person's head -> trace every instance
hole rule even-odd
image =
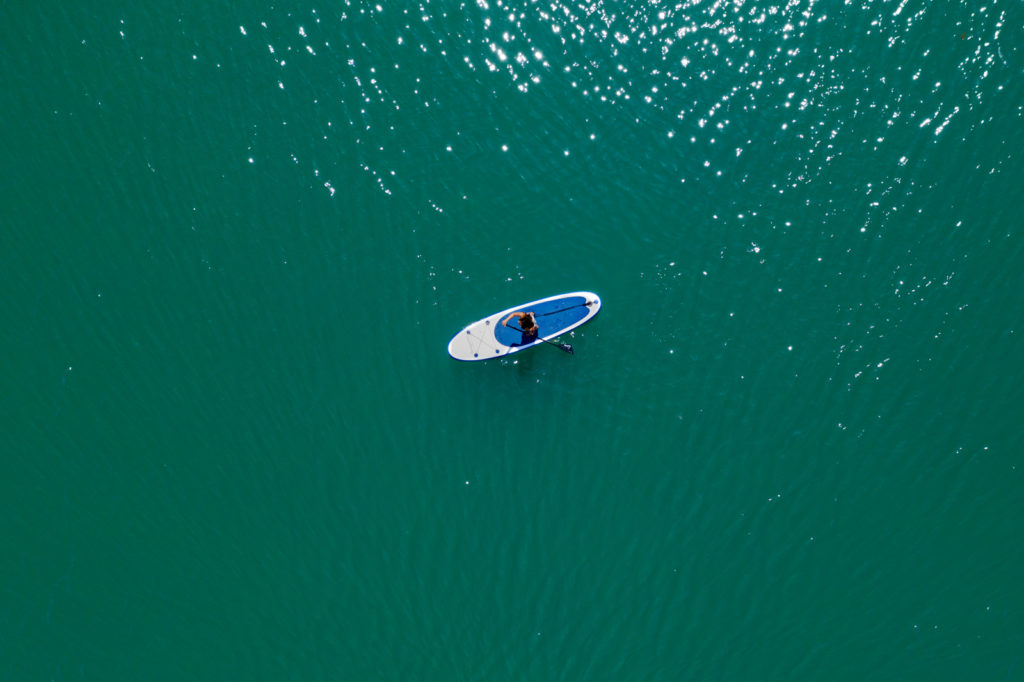
[[[534,318],[530,313],[526,313],[519,319],[524,329],[531,328],[534,324]]]

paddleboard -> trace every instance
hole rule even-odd
[[[519,305],[488,316],[465,327],[451,339],[448,345],[448,351],[452,358],[463,361],[478,361],[503,357],[539,345],[545,345],[543,340],[550,340],[587,322],[597,314],[601,306],[601,301],[595,293],[583,291],[556,295]],[[532,312],[538,327],[537,336],[526,334],[513,327],[519,327],[517,318],[513,317],[505,327],[500,323],[512,312]]]

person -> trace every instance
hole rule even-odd
[[[539,329],[533,312],[520,313],[514,312],[508,315],[502,322],[502,326],[507,326],[512,317],[518,317],[519,327],[523,334],[519,345],[526,345],[536,340]]]

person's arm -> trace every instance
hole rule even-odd
[[[502,326],[507,326],[507,322],[517,313],[513,312],[508,315],[502,322]]]

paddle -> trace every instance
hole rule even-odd
[[[562,344],[553,342],[538,336],[534,336],[539,340],[554,346],[567,353],[574,354],[574,348],[569,344]],[[508,325],[513,329],[525,334],[528,333],[514,325]]]
[[[584,303],[572,305],[565,308],[549,312],[536,314],[535,317],[550,315],[560,313],[578,307],[588,307],[597,302],[595,301],[585,301]],[[535,337],[540,340],[554,346],[567,353],[574,354],[574,348],[569,344],[562,344],[549,341],[540,337]],[[526,334],[526,332],[513,324],[511,328]]]
[[[595,301],[588,301],[583,303],[574,305],[569,307],[557,310],[544,313],[537,314],[536,316],[544,316],[551,315],[559,313],[578,307],[591,306]]]

